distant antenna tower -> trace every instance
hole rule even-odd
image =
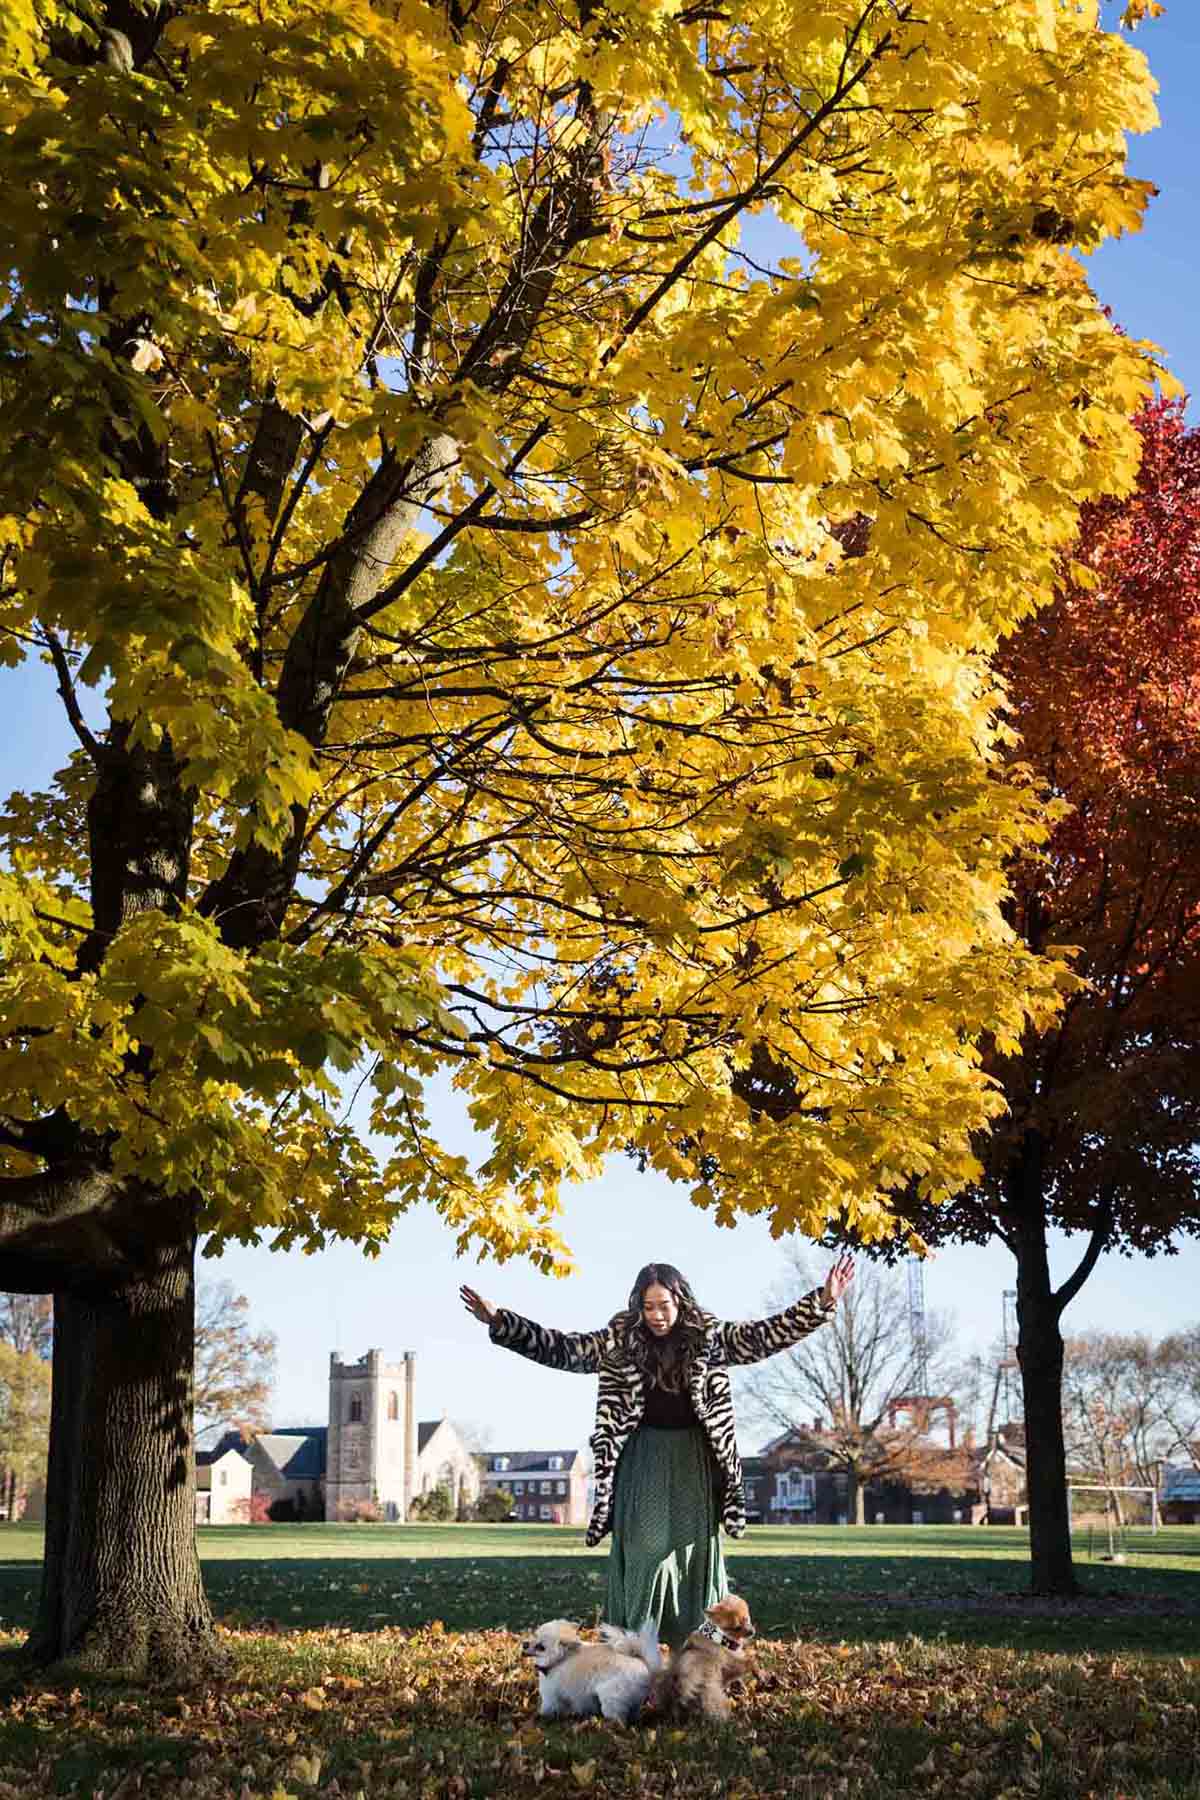
[[[909,1261],[907,1270],[910,1335],[913,1360],[913,1382],[915,1393],[926,1399],[930,1392],[926,1323],[923,1260],[915,1257]]]
[[[1014,1375],[1017,1365],[1015,1355],[1018,1336],[1016,1309],[1017,1294],[1015,1290],[1002,1290],[1002,1317],[1003,1351],[1001,1366],[1003,1380],[1004,1410],[1005,1421],[1012,1421],[1014,1413],[1014,1397],[1010,1390],[1010,1375]]]

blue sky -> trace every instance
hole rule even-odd
[[[592,1381],[547,1372],[490,1347],[484,1330],[460,1308],[456,1288],[464,1277],[495,1300],[565,1329],[600,1324],[622,1303],[637,1267],[649,1259],[679,1264],[708,1308],[728,1316],[754,1315],[781,1273],[781,1251],[756,1220],[723,1232],[668,1184],[619,1161],[599,1181],[570,1193],[563,1225],[582,1271],[568,1282],[551,1282],[516,1264],[499,1270],[456,1261],[450,1235],[429,1212],[404,1220],[377,1261],[342,1246],[315,1257],[236,1248],[201,1273],[230,1279],[251,1298],[255,1320],[279,1336],[276,1423],[324,1422],[330,1350],[357,1358],[369,1347],[417,1351],[418,1406],[423,1418],[445,1414],[486,1427],[494,1448],[581,1444],[590,1428]],[[1193,323],[1200,280],[1197,234],[1200,149],[1200,16],[1176,0],[1165,17],[1137,33],[1161,85],[1162,128],[1133,144],[1131,169],[1160,187],[1144,233],[1106,248],[1090,261],[1092,281],[1127,331],[1162,345],[1172,368],[1191,391],[1200,393],[1200,357]],[[1200,1318],[1200,1256],[1189,1242],[1175,1258],[1104,1260],[1067,1313],[1065,1325],[1163,1332]],[[1001,1247],[945,1250],[925,1268],[928,1307],[955,1313],[964,1349],[986,1352],[1000,1334],[1003,1289],[1013,1285],[1013,1261]],[[0,671],[0,707],[22,726],[0,737],[0,792],[41,785],[69,748],[49,681]],[[433,1110],[448,1139],[466,1148],[467,1126],[452,1094],[439,1087]],[[1052,1248],[1056,1280],[1068,1273],[1082,1247],[1057,1241]]]

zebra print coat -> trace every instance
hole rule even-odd
[[[599,1376],[594,1433],[589,1440],[594,1462],[595,1502],[586,1535],[588,1546],[595,1545],[611,1530],[616,1469],[620,1454],[640,1422],[644,1409],[644,1378],[625,1352],[613,1324],[591,1333],[562,1333],[500,1308],[490,1326],[491,1341],[550,1368]],[[728,1370],[730,1365],[754,1363],[788,1347],[827,1321],[836,1307],[817,1288],[783,1312],[763,1320],[743,1322],[708,1321],[701,1347],[691,1364],[688,1386],[692,1403],[713,1452],[719,1476],[719,1507],[722,1526],[731,1537],[742,1536],[746,1524],[742,1469],[736,1442],[736,1428]]]

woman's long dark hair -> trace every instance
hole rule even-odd
[[[615,1316],[613,1322],[631,1359],[650,1383],[671,1392],[682,1392],[686,1386],[692,1360],[701,1347],[705,1331],[712,1317],[701,1309],[686,1279],[676,1267],[666,1263],[649,1263],[639,1271],[630,1294],[627,1308]],[[662,1286],[672,1294],[678,1306],[678,1317],[670,1332],[660,1339],[647,1329],[643,1315],[645,1292],[652,1285]]]

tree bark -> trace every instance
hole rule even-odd
[[[1012,1244],[1017,1264],[1018,1359],[1021,1373],[1025,1415],[1026,1475],[1031,1557],[1031,1590],[1034,1594],[1069,1597],[1078,1591],[1073,1567],[1066,1485],[1066,1465],[1062,1405],[1063,1343],[1060,1329],[1061,1303],[1051,1284],[1046,1237],[1044,1189],[1044,1147],[1037,1133],[1027,1131],[1010,1175]]]
[[[185,1233],[164,1231],[137,1274],[55,1295],[51,1445],[47,1483],[45,1555],[39,1620],[26,1648],[41,1663],[69,1662],[85,1669],[140,1679],[148,1676],[193,1679],[223,1663],[203,1589],[195,1543],[192,1391],[195,1235],[189,1226]],[[179,1221],[179,1203],[163,1196],[159,1216],[163,1225]]]

